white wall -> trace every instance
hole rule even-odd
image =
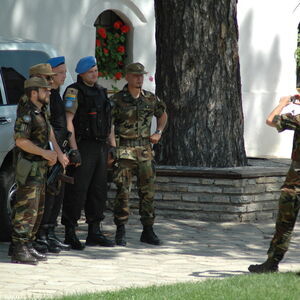
[[[247,156],[267,156],[290,157],[292,142],[292,132],[285,132],[278,134],[274,128],[269,127],[265,124],[265,120],[268,115],[277,104],[281,95],[292,95],[296,93],[296,65],[294,57],[294,52],[297,45],[297,28],[300,21],[300,8],[293,12],[299,1],[297,0],[280,0],[275,1],[267,0],[238,0],[238,18],[240,37],[239,41],[242,85],[243,104],[245,123],[245,140]]]
[[[145,79],[145,89],[154,90],[154,82],[149,80],[149,76],[154,76],[155,68],[155,37],[154,32],[155,24],[153,0],[53,0],[49,1],[41,0],[1,0],[0,19],[0,35],[8,37],[19,37],[47,43],[51,44],[59,51],[60,55],[65,55],[68,67],[74,79],[76,78],[75,69],[77,61],[82,57],[90,55],[95,55],[95,27],[93,25],[99,14],[106,10],[110,9],[114,11],[124,20],[133,27],[132,37],[133,51],[133,61],[139,61],[144,64],[149,74]],[[100,81],[109,88],[113,82]],[[124,80],[119,84],[120,88],[124,83]]]

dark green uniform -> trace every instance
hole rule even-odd
[[[285,130],[295,130],[294,137],[292,155],[292,162],[284,183],[281,189],[282,190],[279,202],[279,207],[276,225],[276,229],[268,251],[268,257],[278,262],[281,260],[288,249],[292,233],[300,207],[300,133],[300,115],[293,115],[291,113],[275,116],[273,121],[276,125],[277,130],[281,132]]]
[[[113,103],[112,116],[112,121],[115,128],[115,132],[117,145],[116,151],[117,161],[116,168],[114,172],[114,181],[117,187],[117,192],[114,210],[114,220],[116,225],[121,225],[126,223],[128,219],[129,213],[128,201],[132,183],[132,177],[137,175],[137,182],[138,192],[140,199],[139,213],[141,217],[141,221],[143,225],[153,225],[155,216],[153,203],[154,193],[155,171],[153,163],[153,154],[152,147],[149,140],[150,136],[151,123],[153,116],[160,118],[165,111],[165,104],[157,97],[149,91],[142,90],[139,98],[136,99],[131,96],[126,85],[123,90],[111,97]]]
[[[21,150],[19,152],[16,165],[16,179],[18,187],[16,197],[16,201],[13,206],[12,219],[12,241],[15,243],[26,243],[33,240],[40,224],[44,208],[45,188],[45,184],[47,169],[47,161],[40,156],[31,154]],[[49,141],[50,126],[46,109],[39,110],[27,97],[23,97],[19,104],[17,112],[17,117],[15,125],[15,139],[20,138],[24,138],[28,139],[36,145],[44,149],[47,149]]]

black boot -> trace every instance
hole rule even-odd
[[[56,236],[55,231],[55,226],[53,225],[48,225],[48,241],[50,245],[57,247],[62,249],[60,250],[70,250],[71,248],[71,246],[67,244],[65,244]]]
[[[72,249],[77,250],[83,250],[85,247],[80,241],[76,235],[75,228],[76,227],[67,227],[66,225],[65,230],[65,238],[64,242],[65,244],[69,244]]]
[[[93,223],[88,225],[88,235],[86,241],[86,245],[89,246],[96,246],[98,245],[108,247],[112,247],[114,246],[114,242],[106,238],[100,230],[100,228],[99,223]]]
[[[125,225],[123,224],[121,225],[117,225],[117,228],[115,238],[116,245],[122,246],[126,246],[126,238]]]
[[[46,246],[48,251],[52,253],[59,253],[61,250],[61,248],[56,246],[55,244],[48,240],[48,226],[46,225],[41,225],[38,230],[36,240],[35,239],[36,244],[43,245],[41,246]],[[44,253],[36,249],[36,248],[34,244],[33,243],[33,247],[39,252]]]
[[[29,264],[33,265],[37,265],[38,264],[38,260],[30,254],[30,253],[26,245],[26,244],[17,243],[13,245],[13,250],[11,258],[11,262],[14,263]]]
[[[249,272],[254,273],[266,273],[277,272],[278,270],[278,266],[279,262],[272,259],[267,259],[264,263],[255,265],[250,265],[248,268]]]
[[[140,241],[146,243],[156,245],[161,245],[162,243],[156,235],[153,230],[153,229],[152,225],[144,225],[143,227],[143,231],[140,238]]]
[[[47,261],[47,259],[46,255],[39,252],[33,247],[32,243],[27,243],[27,248],[30,254],[34,257],[39,261]]]

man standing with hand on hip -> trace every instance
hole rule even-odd
[[[159,246],[161,242],[154,232],[153,227],[155,217],[153,201],[154,195],[155,171],[153,161],[153,153],[151,143],[155,144],[159,142],[163,131],[167,122],[166,106],[159,98],[150,92],[142,89],[145,71],[144,66],[140,63],[133,63],[126,66],[126,79],[128,83],[120,92],[111,97],[113,105],[112,116],[112,122],[115,137],[110,145],[116,147],[116,164],[114,174],[114,181],[117,187],[117,192],[114,209],[114,221],[117,226],[115,240],[117,245],[126,246],[125,224],[127,223],[129,215],[129,196],[131,189],[133,175],[137,175],[137,182],[138,192],[140,199],[139,209],[140,219],[143,226],[143,231],[140,240],[143,242]],[[153,116],[157,117],[157,128],[154,134],[150,135],[151,123]]]

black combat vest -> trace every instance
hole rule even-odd
[[[105,141],[110,133],[111,125],[111,105],[107,95],[106,91],[107,90],[96,84],[94,87],[90,87],[81,82],[77,82],[72,86],[76,89],[78,89],[78,106],[73,122],[77,141],[87,139],[94,140]]]

